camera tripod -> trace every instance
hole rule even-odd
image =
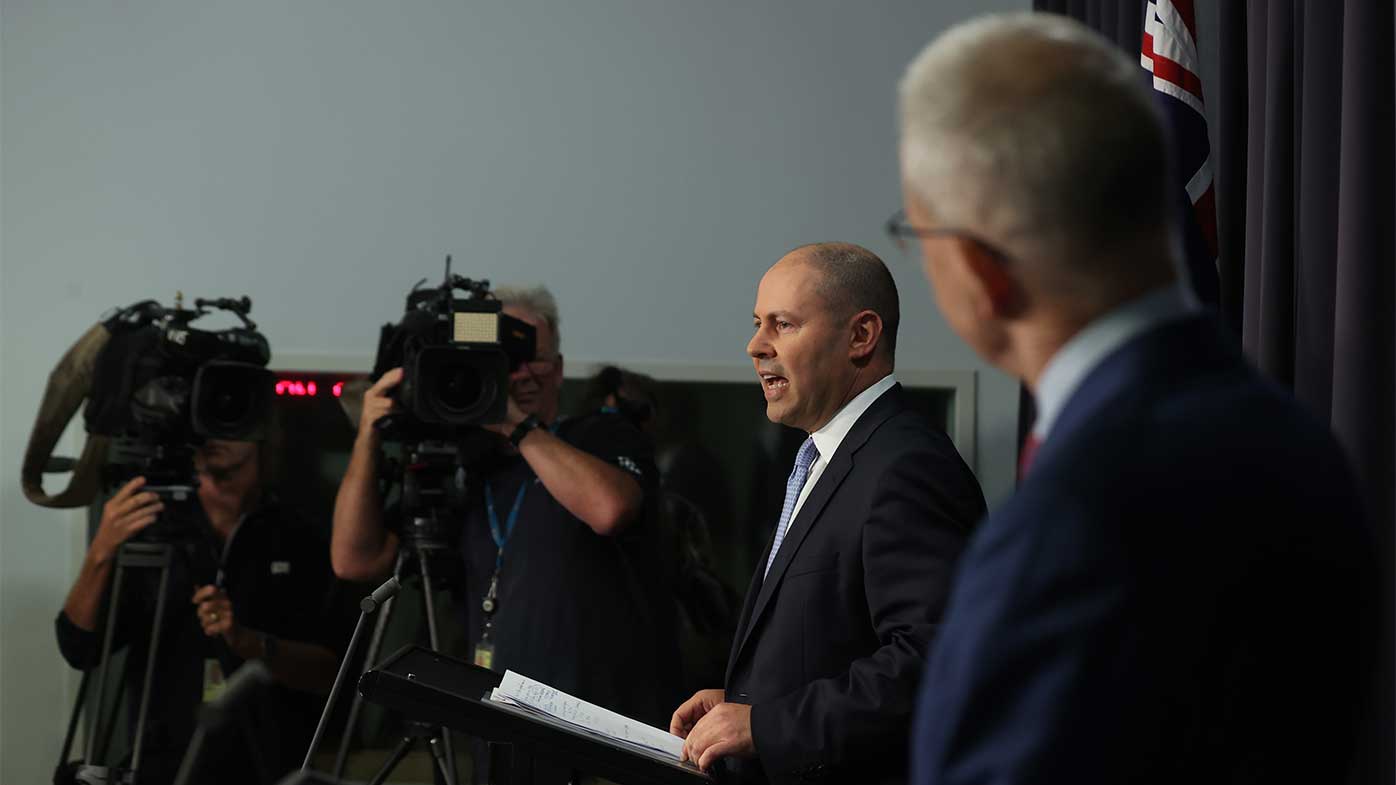
[[[96,667],[85,672],[69,723],[55,778],[87,785],[137,785],[140,781],[141,764],[145,751],[145,735],[165,619],[171,572],[177,552],[175,543],[156,534],[148,534],[145,538],[126,542],[119,547],[111,587],[103,603],[104,628],[100,658]],[[123,590],[128,570],[157,570],[159,576],[154,615],[151,622],[129,766],[104,765],[97,762],[108,757],[121,700],[113,700],[109,712],[103,717],[102,707],[106,702],[116,630],[121,618]],[[82,760],[73,764],[68,761],[79,717],[85,703],[88,680],[94,671],[97,675],[97,692],[93,709],[95,716]],[[247,739],[253,765],[259,781],[268,782],[268,772],[245,719],[239,723]],[[192,495],[193,488],[174,487],[158,489],[179,504],[185,504]],[[157,522],[151,529],[167,524],[168,520]]]
[[[392,575],[400,580],[406,571],[415,568],[420,580],[430,649],[440,651],[431,563],[434,559],[443,557],[459,559],[459,555],[446,540],[438,516],[446,512],[437,508],[412,516],[403,529]],[[370,781],[368,785],[380,785],[401,761],[414,745],[424,741],[431,753],[438,773],[447,785],[456,785],[456,765],[449,729],[428,723],[409,721],[403,736],[385,764]],[[385,633],[397,601],[395,596],[385,603],[377,619],[364,660],[362,673],[366,673],[377,664]],[[363,696],[356,691],[336,758],[333,775],[336,780],[342,779],[349,747],[363,702]]]

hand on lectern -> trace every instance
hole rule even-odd
[[[756,754],[751,731],[751,709],[749,705],[725,702],[723,690],[711,689],[698,692],[676,710],[671,719],[670,733],[686,740],[680,761],[692,761],[706,772],[717,759],[727,757],[752,757]]]

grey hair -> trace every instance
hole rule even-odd
[[[557,303],[553,295],[545,286],[540,284],[528,286],[503,286],[493,289],[495,297],[505,305],[527,310],[541,317],[551,330],[556,343],[555,350],[560,350],[560,320]]]
[[[1052,14],[1024,12],[982,17],[951,28],[927,46],[909,66],[899,86],[900,152],[906,186],[938,221],[973,229],[1017,252],[1025,248],[1063,260],[1123,251],[1170,230],[1174,209],[1169,147],[1160,111],[1148,90],[1142,69],[1108,41],[1080,23]]]

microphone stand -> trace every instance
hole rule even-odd
[[[401,586],[398,578],[394,575],[362,600],[360,604],[361,612],[347,649],[343,657],[335,680],[301,768],[301,772],[309,772],[314,753],[320,745],[336,700],[341,691],[352,655],[356,651],[367,617],[375,612],[379,607],[397,594]]]

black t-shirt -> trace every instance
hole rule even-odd
[[[644,490],[646,512],[616,537],[599,536],[552,497],[520,456],[500,457],[472,484],[470,504],[461,540],[466,572],[464,583],[467,631],[472,648],[481,638],[485,616],[481,604],[495,570],[497,550],[484,500],[484,486],[490,487],[501,534],[521,487],[525,487],[514,528],[505,545],[491,636],[495,646],[494,670],[510,669],[607,708],[656,724],[666,722],[673,707],[676,652],[671,605],[652,515],[658,476],[648,438],[618,415],[598,414],[563,421],[556,434],[573,446],[602,459],[633,475]]]
[[[228,677],[243,663],[219,640],[205,637],[191,601],[196,586],[213,583],[221,564],[224,585],[239,625],[286,640],[315,643],[340,654],[354,622],[352,605],[331,572],[327,541],[306,522],[275,505],[266,505],[249,515],[222,547],[202,515],[191,524],[191,533],[175,542],[141,765],[142,783],[170,783],[191,737],[203,696],[205,660],[218,659]],[[197,780],[205,782],[257,782],[257,758],[273,779],[300,765],[323,703],[323,697],[276,685],[259,695],[248,710],[248,720],[207,740]],[[128,649],[122,679],[130,733],[134,733],[141,687],[158,593],[159,569],[126,568],[113,650]],[[78,628],[60,611],[55,624],[60,651],[73,668],[95,667],[100,658],[104,625],[91,632]],[[248,733],[256,740],[255,750],[248,745]]]

